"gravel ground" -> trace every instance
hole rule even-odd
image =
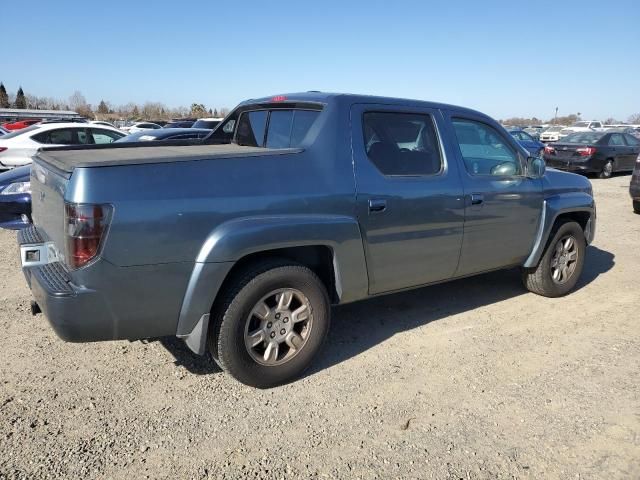
[[[629,175],[606,180],[592,180],[598,203],[598,229],[595,244],[589,248],[586,269],[575,293],[560,299],[545,299],[524,291],[517,271],[500,272],[336,308],[327,347],[308,375],[296,383],[264,392],[245,387],[220,372],[210,361],[193,355],[176,339],[131,343],[67,344],[56,338],[43,317],[29,315],[30,294],[18,266],[14,232],[0,231],[0,352],[0,478],[445,478],[466,479],[540,478],[585,479],[640,478],[640,343],[638,277],[640,270],[640,216],[633,214],[628,193]]]

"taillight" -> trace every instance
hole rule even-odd
[[[111,219],[113,208],[109,205],[79,204],[65,203],[65,228],[67,264],[74,269],[84,266],[97,256],[104,238]]]
[[[576,149],[576,152],[581,156],[590,156],[596,153],[596,148],[594,147],[580,147]]]
[[[551,154],[555,153],[555,149],[553,147],[549,146],[545,146],[544,149],[544,153],[547,154]]]
[[[5,147],[0,147],[0,153],[7,150],[9,148]]]

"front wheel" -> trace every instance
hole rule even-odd
[[[558,297],[566,294],[573,289],[578,280],[583,269],[586,251],[586,241],[581,227],[577,222],[567,221],[556,228],[555,233],[537,267],[523,272],[523,281],[527,289],[532,292],[547,297]]]
[[[210,351],[214,352],[221,367],[242,383],[259,388],[268,388],[286,383],[300,376],[309,365],[320,349],[328,331],[330,319],[330,303],[326,289],[320,279],[307,267],[284,261],[267,261],[248,269],[230,285],[214,313],[214,328],[209,338]]]
[[[640,200],[634,200],[633,203],[633,209],[636,214],[640,214]]]

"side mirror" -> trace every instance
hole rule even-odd
[[[526,176],[529,178],[541,178],[544,176],[546,169],[546,165],[544,159],[540,157],[531,157],[531,156],[527,158],[526,165]]]

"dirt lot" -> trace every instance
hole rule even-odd
[[[304,379],[284,387],[262,392],[240,385],[219,371],[211,362],[193,355],[177,340],[68,345],[56,338],[43,317],[29,315],[30,295],[18,266],[14,233],[0,231],[0,353],[0,478],[454,478],[459,479],[532,478],[592,479],[640,478],[640,296],[638,286],[640,267],[640,216],[633,214],[628,193],[629,175],[593,181],[598,203],[598,232],[577,291],[564,299],[545,299],[523,291],[517,271],[502,272],[336,308],[330,338],[321,358]]]

